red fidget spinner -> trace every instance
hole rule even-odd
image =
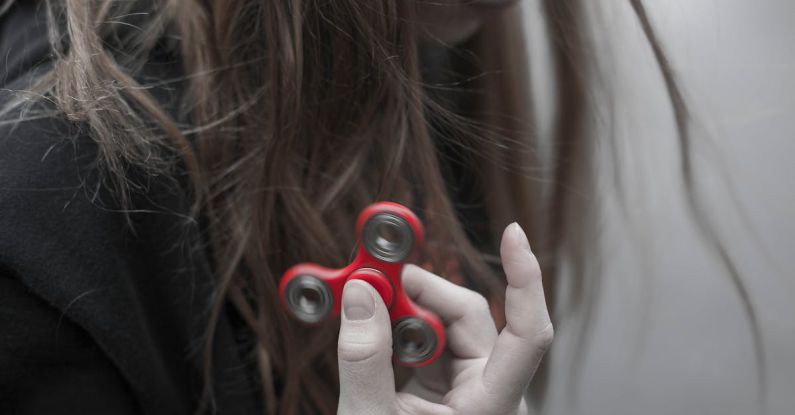
[[[284,273],[280,283],[280,296],[284,306],[292,316],[305,323],[317,323],[340,313],[342,292],[345,283],[351,279],[359,279],[367,282],[379,293],[388,309],[392,323],[394,357],[402,364],[409,366],[421,366],[435,360],[441,353],[445,344],[445,335],[442,323],[438,316],[412,302],[402,289],[401,278],[402,267],[423,242],[423,228],[421,222],[411,210],[399,204],[388,202],[379,202],[365,208],[357,219],[358,254],[350,264],[340,269],[332,269],[312,263],[304,263],[293,266]]]

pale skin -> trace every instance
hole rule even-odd
[[[521,228],[515,222],[504,230],[501,245],[501,259],[508,283],[505,309],[506,327],[498,333],[485,298],[477,293],[452,283],[418,267],[409,265],[404,268],[402,279],[406,293],[418,304],[434,312],[444,321],[448,338],[447,348],[440,359],[414,371],[414,375],[402,390],[396,391],[393,372],[391,323],[383,300],[369,284],[353,279],[345,285],[342,301],[342,321],[338,344],[338,356],[341,388],[338,415],[524,415],[529,413],[524,393],[553,337],[553,328],[545,302],[540,267]]]

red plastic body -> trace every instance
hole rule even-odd
[[[438,316],[412,302],[402,289],[401,275],[404,264],[412,259],[423,242],[423,225],[413,212],[400,204],[389,202],[380,202],[371,205],[364,209],[358,218],[356,228],[358,244],[357,255],[349,265],[339,269],[328,268],[314,263],[303,263],[293,266],[284,273],[280,282],[280,296],[284,309],[289,311],[285,301],[285,288],[290,280],[301,275],[311,275],[320,279],[328,285],[333,295],[333,307],[327,318],[334,318],[340,314],[343,287],[349,279],[360,279],[370,283],[381,296],[388,309],[393,324],[400,319],[406,317],[416,317],[421,319],[432,328],[437,337],[436,349],[429,359],[416,363],[401,362],[402,364],[415,367],[427,364],[435,360],[444,349],[446,338],[443,324]],[[413,253],[404,262],[390,263],[374,257],[366,250],[362,241],[363,228],[368,218],[380,213],[391,213],[406,220],[414,233]]]

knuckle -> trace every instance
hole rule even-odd
[[[415,399],[412,395],[406,395],[401,399],[397,399],[395,402],[395,413],[402,414],[416,414],[420,413],[421,409],[419,408]]]
[[[361,342],[345,340],[341,340],[338,344],[338,357],[342,362],[353,363],[361,363],[383,357],[390,357],[393,350],[381,341]]]
[[[536,347],[544,352],[548,350],[551,346],[553,342],[554,338],[554,328],[551,322],[542,329],[537,332],[533,337],[533,342]]]
[[[485,296],[481,294],[473,291],[471,297],[468,301],[468,309],[472,312],[479,314],[485,313],[490,314],[490,308],[489,303]]]

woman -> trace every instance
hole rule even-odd
[[[553,336],[538,265],[521,227],[527,229],[542,258],[554,258],[563,247],[576,250],[577,212],[566,191],[579,183],[588,161],[581,130],[584,83],[578,1],[545,1],[558,73],[558,122],[554,189],[541,189],[537,171],[540,163],[530,129],[525,60],[516,3],[498,0],[426,2],[393,0],[75,1],[60,2],[7,1],[2,8],[3,110],[0,139],[0,274],[2,278],[1,405],[12,413],[46,413],[397,414],[524,414],[529,410],[522,396]],[[311,261],[333,266],[346,263],[355,241],[352,231],[357,211],[375,200],[394,200],[410,206],[424,218],[429,239],[423,261],[430,269],[456,281],[458,286],[418,267],[408,267],[403,276],[408,294],[446,320],[450,346],[440,361],[412,373],[391,364],[390,329],[383,302],[367,284],[352,282],[344,287],[342,323],[306,328],[288,319],[278,304],[278,276],[293,263]],[[547,261],[545,276],[555,273]]]

